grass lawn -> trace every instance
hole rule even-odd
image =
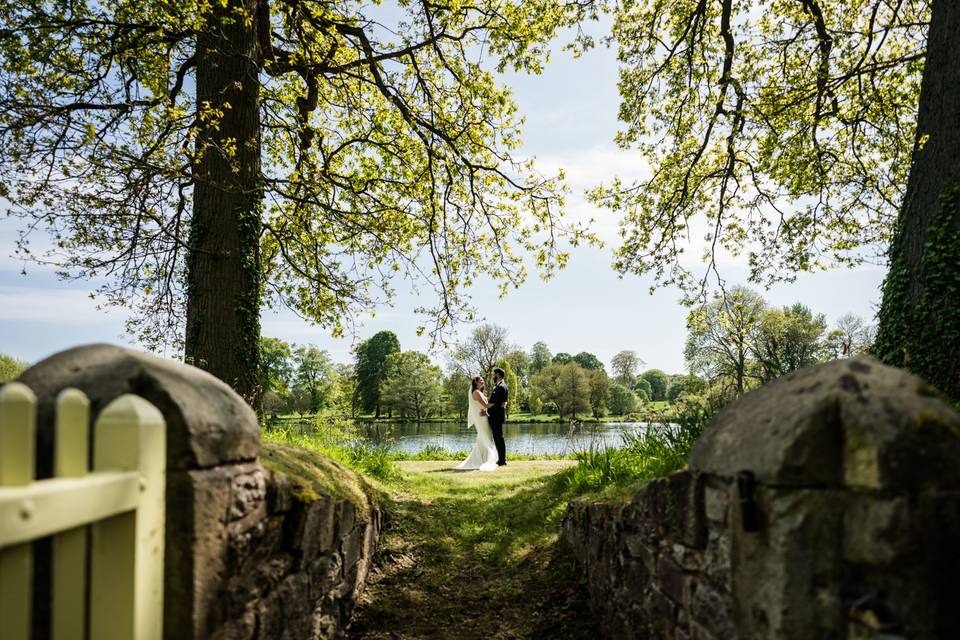
[[[389,515],[370,581],[357,608],[347,637],[368,639],[381,638],[594,638],[596,634],[578,569],[559,540],[560,524],[569,496],[553,488],[545,479],[575,462],[563,460],[513,461],[494,472],[454,472],[454,461],[409,461],[397,463],[402,477],[386,484]]]

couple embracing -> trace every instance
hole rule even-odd
[[[506,464],[505,442],[503,436],[503,427],[505,420],[505,412],[509,391],[504,381],[504,370],[496,367],[493,371],[494,388],[488,399],[485,393],[485,382],[482,376],[477,376],[472,379],[468,400],[468,424],[476,429],[477,437],[476,442],[469,456],[454,469],[459,470],[471,470],[492,471]]]

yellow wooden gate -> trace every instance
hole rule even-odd
[[[0,623],[3,640],[29,640],[30,634],[32,579],[32,541],[53,534],[52,593],[52,632],[55,640],[83,637],[83,629],[88,627],[91,640],[160,640],[162,635],[165,459],[166,437],[163,417],[152,404],[134,395],[119,396],[102,411],[94,426],[92,472],[88,464],[89,401],[78,389],[67,389],[58,396],[56,410],[54,479],[34,480],[36,398],[31,390],[23,384],[11,383],[0,388]],[[88,583],[90,590],[89,609],[84,598]]]

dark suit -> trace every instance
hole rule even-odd
[[[489,399],[489,403],[493,405],[487,409],[488,417],[498,455],[498,464],[506,464],[505,454],[506,455],[504,436],[503,438],[503,427],[505,420],[505,409],[508,399],[509,393],[507,385],[501,380],[495,387]]]

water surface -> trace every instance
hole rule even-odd
[[[508,422],[504,428],[504,436],[508,453],[534,454],[565,455],[590,448],[604,448],[617,447],[622,444],[622,433],[633,434],[646,427],[646,423],[635,422],[625,423],[583,424],[574,427],[567,423],[520,423]],[[466,451],[472,448],[475,440],[475,431],[464,422],[423,423],[379,423],[374,430],[367,426],[366,431],[371,439],[387,443],[392,450],[415,454],[429,447],[437,447],[452,451]]]

